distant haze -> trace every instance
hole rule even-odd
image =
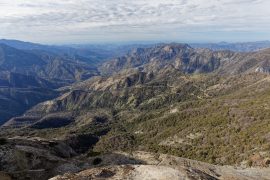
[[[229,41],[227,42],[269,40],[270,34],[270,0],[11,0],[0,0],[0,38],[13,39],[17,39],[36,42],[53,44],[78,43],[136,42],[145,41],[164,42],[168,41],[183,42],[208,42]]]

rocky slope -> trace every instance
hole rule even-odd
[[[122,154],[131,159],[126,158],[126,160],[122,159],[122,163],[119,163],[119,165],[110,165],[93,168],[76,173],[68,173],[62,176],[56,176],[50,180],[58,180],[67,179],[71,180],[88,179],[130,179],[134,180],[147,179],[177,179],[181,180],[187,179],[191,180],[196,179],[209,180],[222,179],[226,180],[237,179],[244,179],[248,180],[259,179],[269,179],[270,170],[265,168],[260,169],[252,168],[245,169],[241,168],[236,168],[229,166],[224,167],[211,165],[209,164],[191,160],[162,154],[154,154],[143,152],[133,152],[132,155],[126,154]],[[101,164],[107,164],[109,157],[104,156],[100,158],[101,160]],[[130,161],[132,158],[137,160]]]
[[[53,140],[47,140],[39,138],[34,138],[13,137],[5,140],[1,138],[0,155],[1,170],[6,172],[1,172],[0,177],[7,179],[37,179],[44,180],[50,178],[53,180],[69,179],[67,180],[92,179],[144,179],[148,178],[157,179],[206,179],[204,180],[215,179],[269,179],[270,168],[237,168],[230,166],[217,166],[201,162],[158,153],[151,153],[139,151],[129,153],[115,152],[101,154],[89,152],[80,156],[78,146],[82,145],[82,139],[70,137],[69,141]]]

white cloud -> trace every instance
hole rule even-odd
[[[0,0],[0,37],[7,38],[16,38],[48,42],[71,42],[104,41],[127,40],[174,40],[175,38],[195,40],[194,33],[198,36],[200,32],[205,35],[208,32],[220,32],[221,37],[228,31],[227,36],[231,33],[238,32],[250,32],[254,34],[261,32],[268,32],[270,28],[269,22],[270,18],[270,0],[113,0],[13,0]],[[211,41],[211,35],[207,36]]]

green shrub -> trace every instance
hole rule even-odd
[[[0,145],[4,145],[8,143],[6,138],[0,138]]]
[[[102,159],[100,158],[96,158],[94,159],[92,164],[95,165],[97,165],[101,163],[102,161]]]
[[[93,157],[98,156],[102,153],[98,152],[96,152],[91,150],[91,151],[87,153],[87,157]]]
[[[248,167],[252,167],[253,163],[251,160],[247,160],[249,161],[247,163]]]

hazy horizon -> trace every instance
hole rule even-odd
[[[66,43],[49,43],[43,42],[31,41],[20,39],[11,39],[1,38],[0,36],[0,42],[1,40],[12,41],[16,41],[20,42],[37,44],[51,46],[77,46],[98,45],[102,46],[103,45],[116,45],[114,46],[121,45],[145,45],[164,44],[182,43],[183,44],[217,44],[228,43],[226,44],[251,43],[270,42],[270,40],[266,40],[250,41],[215,41],[217,42],[211,41],[203,41],[199,42],[193,41],[195,42],[181,41],[130,41],[122,42],[124,41],[106,42],[84,42],[72,43],[74,42]]]

